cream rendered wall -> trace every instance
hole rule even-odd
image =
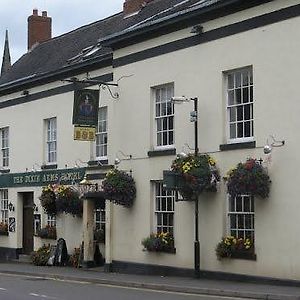
[[[45,163],[45,155],[46,151],[45,142],[46,137],[44,119],[55,117],[57,118],[57,161],[58,169],[70,168],[74,168],[76,162],[85,167],[79,160],[86,162],[93,159],[95,144],[90,142],[73,141],[73,132],[72,117],[74,96],[73,92],[63,93],[23,104],[0,109],[0,128],[9,126],[10,160],[9,168],[11,173],[17,173],[30,172],[33,166],[39,170],[38,167]],[[10,232],[8,237],[4,236],[0,236],[0,247],[15,248],[22,248],[23,234],[23,201],[20,193],[27,192],[33,192],[34,196],[34,202],[38,207],[38,212],[42,218],[42,228],[47,222],[46,217],[40,204],[39,196],[41,195],[42,187],[27,186],[29,187],[8,188],[9,199],[15,207],[15,212],[9,212],[9,217],[16,217],[16,232]],[[57,215],[57,239],[63,237],[66,241],[69,253],[72,253],[75,247],[79,247],[83,239],[82,219],[63,214]],[[69,83],[58,81],[42,86],[33,88],[29,90],[30,94],[46,91]],[[100,94],[100,101],[101,105],[106,105],[110,100],[108,91],[101,89]],[[105,69],[91,72],[89,75],[92,77],[100,76],[112,71],[106,67]],[[21,92],[11,94],[1,97],[0,102],[6,101],[20,97]],[[44,243],[49,243],[49,240],[44,240],[34,237],[34,249],[36,249]],[[87,74],[82,74],[77,78],[84,78]],[[99,89],[99,86],[93,86],[92,89]],[[50,243],[56,243],[54,240]]]
[[[114,119],[114,147],[134,156],[132,160],[122,162],[121,168],[132,169],[137,185],[137,197],[135,205],[130,209],[113,207],[113,259],[117,260],[193,268],[193,244],[194,236],[193,203],[176,203],[175,214],[175,230],[176,254],[155,254],[142,251],[141,240],[154,230],[153,223],[151,188],[150,180],[162,179],[162,171],[170,167],[173,156],[147,158],[147,151],[153,149],[152,138],[151,87],[165,83],[174,82],[175,94],[199,98],[199,144],[201,152],[209,152],[217,159],[222,177],[227,170],[248,157],[264,158],[263,148],[269,135],[273,134],[279,139],[285,139],[286,143],[285,147],[273,149],[271,164],[267,167],[272,180],[272,188],[269,200],[255,199],[255,240],[257,261],[231,260],[218,261],[214,251],[216,244],[226,232],[227,208],[225,183],[221,181],[218,193],[213,195],[201,195],[200,200],[201,269],[206,270],[295,279],[300,279],[300,261],[298,257],[300,225],[298,227],[298,213],[300,209],[298,179],[297,174],[299,163],[298,149],[299,145],[296,128],[299,123],[298,74],[300,41],[298,37],[299,17],[288,20],[186,49],[119,67],[114,70],[115,79],[124,76],[132,76],[120,81],[120,100],[113,105]],[[219,145],[227,142],[224,128],[226,123],[223,72],[246,66],[253,66],[254,86],[255,149],[238,150],[219,152]],[[189,121],[189,113],[192,109],[192,103],[175,107],[176,149],[179,153],[186,142],[193,148],[193,126]],[[127,55],[127,49],[117,51],[118,58]]]

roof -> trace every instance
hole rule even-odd
[[[112,44],[114,40],[119,40],[129,35],[135,38],[133,41],[137,41],[136,36],[140,31],[158,24],[163,24],[167,21],[173,20],[174,23],[180,17],[185,16],[186,19],[193,12],[205,12],[208,8],[212,10],[219,5],[224,5],[232,3],[244,2],[240,0],[153,0],[146,5],[139,13],[129,17],[124,17],[123,11],[119,13],[98,21],[81,27],[70,32],[41,43],[25,54],[16,62],[14,63],[9,72],[0,77],[0,93],[4,94],[8,92],[13,88],[24,87],[24,83],[35,85],[40,84],[40,79],[48,78],[49,82],[55,78],[65,78],[66,74],[72,70],[78,74],[82,72],[82,67],[91,66],[104,61],[111,65],[112,61]]]

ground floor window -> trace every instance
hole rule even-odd
[[[155,194],[154,198],[155,202],[155,224],[156,228],[155,228],[157,233],[164,232],[168,232],[174,235],[174,213],[175,193],[172,191],[168,191],[163,188],[163,183],[161,182],[156,182],[155,185]]]
[[[8,224],[8,190],[6,189],[2,189],[4,190],[0,190],[0,199],[1,215],[1,219],[0,221],[3,223]]]
[[[106,220],[105,209],[96,209],[95,212],[94,217],[95,221],[94,240],[101,243],[105,243],[105,232]]]
[[[95,210],[95,227],[98,231],[100,229],[104,231],[105,231],[105,209],[99,209]]]
[[[229,225],[229,234],[238,238],[242,238],[244,239],[248,238],[254,241],[254,219],[255,215],[254,206],[254,197],[249,195],[241,195],[236,197],[228,196],[229,202],[229,209],[228,213]]]

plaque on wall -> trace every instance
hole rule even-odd
[[[34,214],[34,235],[37,235],[41,228],[41,215],[39,214]]]
[[[15,232],[16,224],[15,217],[9,217],[9,227],[8,225],[9,232]]]

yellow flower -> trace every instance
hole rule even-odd
[[[216,160],[214,158],[210,157],[208,158],[208,162],[211,166],[215,166],[216,164]]]

